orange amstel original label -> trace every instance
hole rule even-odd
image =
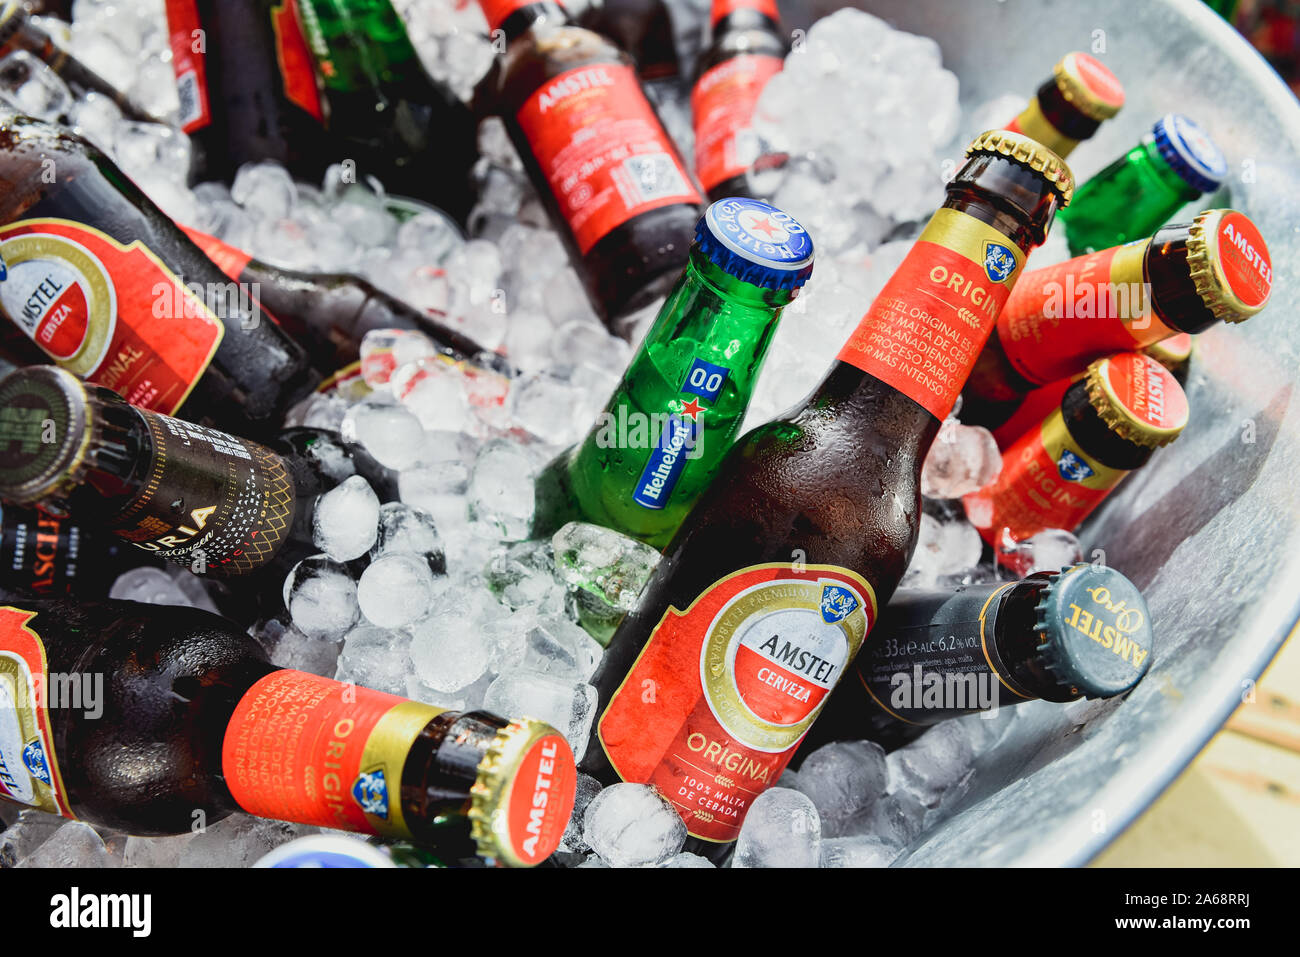
[[[148,247],[138,240],[125,246],[103,232],[72,221],[51,218],[22,220],[0,227],[0,309],[60,366],[81,377],[120,393],[130,404],[169,415],[181,406],[210,363],[225,332],[224,324]]]
[[[744,154],[741,139],[750,126],[758,99],[769,80],[782,69],[783,59],[770,55],[745,55],[735,57],[708,70],[700,78],[693,89],[691,100],[695,134],[695,160],[698,179],[707,192],[722,182],[745,172],[758,156]]]
[[[219,269],[224,274],[235,281],[239,281],[244,270],[253,259],[252,255],[215,237],[192,228],[178,224],[182,230]]]
[[[1140,348],[1175,334],[1151,309],[1144,279],[1144,260],[1149,240],[1140,241],[1100,251],[1026,273],[1016,285],[997,321],[998,340],[1011,363],[1028,381],[1043,385],[1083,371],[1095,358]]]
[[[614,63],[598,63],[571,69],[549,80],[529,97],[517,114],[518,123],[582,254],[586,253],[606,234],[639,214],[667,205],[700,203],[702,199],[683,168],[677,152],[644,95],[633,67]]]
[[[301,28],[294,0],[285,0],[281,5],[272,8],[271,14],[276,43],[277,59],[286,98],[301,108],[318,121],[323,121],[324,115],[320,93],[317,83],[313,58]]]
[[[206,44],[195,0],[165,0],[165,11],[180,106],[179,121],[184,132],[192,133],[210,124],[212,120],[206,65]]]
[[[995,546],[1001,543],[1004,528],[1018,542],[1047,529],[1075,530],[1128,472],[1104,465],[1083,451],[1070,435],[1058,407],[1037,427],[1024,434],[1004,452],[1002,470],[996,482],[962,498],[967,515],[985,540]]]
[[[53,735],[48,711],[50,686],[46,653],[41,637],[29,626],[36,612],[12,606],[0,606],[0,798],[66,817],[73,817],[53,746]]]
[[[652,784],[678,809],[691,835],[714,842],[734,841],[752,801],[776,781],[877,618],[874,590],[861,576],[840,567],[809,565],[797,571],[791,565],[767,564],[744,568],[714,583],[683,612],[670,606],[601,717],[597,728],[599,740],[616,772],[624,781]]]
[[[240,698],[223,739],[222,764],[225,781],[235,800],[248,814],[358,832],[409,838],[410,832],[403,817],[400,798],[401,776],[407,753],[423,727],[443,710],[391,695],[292,670],[277,670],[259,680]]]
[[[938,419],[947,418],[1021,271],[1025,255],[1007,236],[964,213],[950,209],[939,209],[839,353],[838,359],[865,371],[913,399]]]

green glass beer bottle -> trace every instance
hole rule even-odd
[[[1217,189],[1227,173],[1226,159],[1220,149],[1201,127],[1184,115],[1171,113],[1161,118],[1143,140],[1076,190],[1074,202],[1059,213],[1071,254],[1077,256],[1150,236],[1185,204]]]
[[[606,407],[583,442],[558,456],[538,478],[535,535],[548,534],[569,520],[579,519],[612,528],[659,548],[666,545],[712,477],[740,427],[767,350],[783,310],[812,273],[813,244],[806,230],[787,214],[761,201],[732,197],[713,203],[699,222],[687,264]]]
[[[303,29],[328,97],[330,132],[356,150],[358,182],[365,174],[374,174],[390,192],[420,198],[437,206],[464,224],[474,199],[469,180],[476,157],[476,120],[468,107],[426,71],[391,0],[297,0]]]

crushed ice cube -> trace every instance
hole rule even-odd
[[[430,570],[436,574],[443,574],[446,570],[446,556],[442,541],[432,517],[426,511],[408,504],[399,502],[389,502],[380,507],[376,541],[369,553],[372,561],[385,554],[404,554],[420,556],[429,564]]]
[[[587,590],[599,596],[613,606],[627,612],[635,608],[637,599],[661,559],[660,553],[652,547],[613,530],[583,522],[571,522],[559,529],[552,537],[552,546],[560,576],[570,585]]]
[[[364,621],[346,634],[333,677],[338,681],[351,682],[359,686],[395,694],[405,694],[408,668],[408,648],[412,637],[406,632],[382,628]]]
[[[498,714],[533,717],[549,724],[563,734],[573,750],[576,760],[580,760],[585,753],[598,699],[596,689],[586,682],[517,668],[511,668],[501,672],[488,688],[484,700],[484,707]]]
[[[1002,458],[991,432],[982,427],[964,425],[951,418],[943,423],[923,465],[921,483],[922,494],[931,498],[956,499],[989,485],[998,477],[1002,466]]]
[[[828,868],[867,868],[886,867],[900,854],[900,848],[875,836],[855,836],[829,839],[822,842],[820,866]]]
[[[687,836],[686,827],[676,809],[651,786],[629,783],[618,783],[599,792],[587,807],[583,822],[583,839],[588,846],[612,867],[638,867],[665,863],[679,853]]]
[[[317,499],[313,517],[313,543],[335,561],[349,561],[367,553],[377,538],[379,514],[379,499],[366,480],[360,476],[354,475]]]
[[[1018,543],[1005,534],[997,550],[997,559],[999,563],[1021,578],[1039,571],[1058,571],[1082,560],[1082,551],[1079,541],[1073,533],[1060,529],[1046,529]]]
[[[468,488],[469,518],[495,528],[503,541],[517,541],[527,537],[534,510],[533,478],[536,464],[518,445],[506,440],[493,440],[485,445],[476,459]]]
[[[969,522],[957,518],[942,522],[923,512],[921,518],[917,545],[900,586],[910,588],[931,588],[940,586],[946,577],[967,575],[978,565],[983,552],[983,541],[979,533]]]
[[[801,792],[773,786],[753,800],[740,830],[731,864],[732,868],[760,868],[764,867],[805,868],[818,866],[822,841],[820,816],[812,800]]]
[[[962,723],[950,721],[938,723],[908,745],[889,754],[887,758],[892,790],[908,792],[925,806],[931,808],[938,805],[944,793],[967,777],[974,752],[969,733]]]
[[[345,567],[321,554],[302,560],[287,575],[283,588],[284,602],[296,627],[312,638],[340,638],[357,620],[359,612],[357,586]]]
[[[824,835],[833,837],[852,832],[857,822],[886,791],[888,776],[885,752],[879,745],[868,741],[832,742],[811,753],[802,764],[798,776],[798,789],[814,801],[821,820]]]
[[[357,596],[361,612],[368,621],[383,628],[397,628],[418,620],[427,613],[437,590],[437,581],[426,560],[418,556],[401,553],[393,553],[378,558],[365,569],[357,584]]]

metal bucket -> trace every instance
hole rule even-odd
[[[1294,330],[1300,297],[1294,266],[1300,253],[1300,104],[1262,58],[1227,24],[1197,0],[869,0],[854,3],[900,28],[936,39],[947,66],[960,77],[963,107],[974,106],[1004,92],[1035,90],[1059,55],[1074,49],[1095,51],[1125,82],[1128,100],[1121,113],[1073,153],[1068,162],[1081,182],[1132,145],[1167,111],[1185,112],[1207,128],[1229,158],[1230,178],[1211,205],[1236,207],[1254,218],[1270,247],[1276,276],[1272,302],[1264,313],[1239,328],[1217,327],[1199,338],[1188,387],[1193,417],[1182,438],[1129,478],[1080,533],[1086,553],[1122,570],[1144,590],[1157,632],[1154,665],[1143,683],[1125,697],[1106,702],[1078,727],[1059,706],[1036,702],[1019,706],[1005,738],[977,761],[966,790],[899,860],[906,865],[1080,865],[1089,861],[1150,805],[1205,745],[1247,694],[1300,618],[1300,408],[1292,398],[1300,372],[1300,334]],[[802,27],[842,5],[830,0],[797,0],[780,4],[788,26]]]

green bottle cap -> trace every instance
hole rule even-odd
[[[1036,653],[1045,672],[1054,676],[1060,688],[1090,697],[1111,697],[1133,688],[1149,669],[1153,638],[1149,611],[1139,589],[1116,569],[1081,563],[1046,575],[1048,581],[1039,598],[1035,630],[1041,637]]]
[[[34,366],[16,371],[0,381],[0,496],[18,504],[34,504],[60,495],[74,487],[86,463],[94,432],[91,405],[82,383],[70,373],[52,366]]]

